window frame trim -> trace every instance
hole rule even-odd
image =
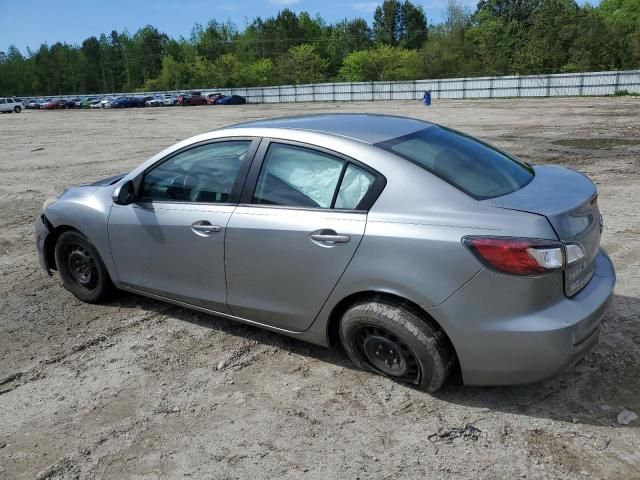
[[[293,140],[269,137],[263,137],[255,155],[240,197],[239,206],[248,207],[286,209],[342,213],[367,213],[385,188],[387,180],[381,173],[369,166],[357,160],[342,153],[317,145]],[[319,207],[309,207],[289,205],[274,205],[253,203],[253,199],[261,171],[266,159],[269,148],[273,143],[293,146],[329,155],[343,161],[342,169],[332,197],[331,206],[327,208]],[[375,176],[375,180],[355,209],[342,209],[334,207],[347,168],[350,163]]]
[[[157,204],[175,204],[198,205],[208,205],[233,206],[238,205],[241,194],[249,171],[257,152],[261,142],[261,137],[237,136],[235,137],[223,137],[205,140],[187,145],[165,156],[146,168],[134,180],[135,184],[137,180],[138,186],[135,201],[136,204],[152,205]],[[228,142],[230,141],[249,141],[250,143],[235,180],[228,198],[227,202],[197,202],[182,200],[157,200],[142,198],[139,191],[142,187],[145,176],[152,170],[176,156],[189,150],[205,145]]]

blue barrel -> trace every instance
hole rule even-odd
[[[425,91],[424,93],[423,100],[423,104],[426,106],[430,106],[431,104],[431,91]]]

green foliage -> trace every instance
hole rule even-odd
[[[640,62],[640,1],[636,0],[603,0],[598,10],[598,12],[605,23],[607,32],[610,36],[614,62],[617,68],[635,68]]]
[[[354,81],[399,80],[483,75],[528,74],[640,68],[640,0],[603,0],[598,7],[580,6],[573,0],[481,0],[473,12],[467,11],[458,0],[449,0],[446,19],[440,24],[428,26],[423,8],[407,0],[385,0],[376,9],[372,26],[359,17],[328,24],[320,17],[284,9],[271,18],[255,18],[242,32],[229,22],[210,21],[204,26],[196,24],[188,38],[171,38],[149,25],[133,33],[115,31],[86,39],[79,45],[56,43],[22,53],[13,45],[0,52],[0,94],[17,96],[199,88],[220,88],[285,84],[299,84],[341,80]]]
[[[415,6],[409,1],[400,2],[399,0],[385,0],[382,5],[377,7],[374,14],[374,32],[376,41],[381,44],[396,46],[400,45],[409,48],[418,48],[423,44],[427,36],[427,23],[425,14],[421,6]]]
[[[279,66],[280,73],[280,77],[286,84],[304,84],[320,82],[326,80],[326,72],[328,65],[328,61],[319,56],[314,46],[310,44],[301,44],[290,48],[288,53],[281,58]]]
[[[615,93],[614,96],[640,96],[640,93],[636,92],[629,92],[629,91],[625,89],[626,90],[620,90]]]
[[[419,51],[383,45],[374,49],[354,52],[347,56],[340,71],[340,79],[347,81],[376,81],[399,80],[409,80],[419,78],[421,71]]]

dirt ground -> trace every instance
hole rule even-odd
[[[623,427],[616,418],[623,409],[640,412],[640,98],[570,98],[439,102],[427,109],[418,102],[266,105],[262,106],[168,108],[110,111],[33,111],[0,116],[0,478],[200,479],[265,478],[310,479],[459,478],[640,479],[640,418]],[[349,111],[399,114],[427,119],[471,133],[533,162],[563,164],[588,174],[597,183],[605,225],[602,241],[617,267],[618,282],[614,304],[606,318],[599,346],[581,364],[556,379],[535,385],[500,388],[468,388],[455,377],[433,396],[354,369],[345,355],[233,322],[127,294],[104,306],[83,305],[62,288],[58,276],[48,277],[38,268],[32,226],[45,198],[63,188],[126,171],[175,141],[239,121],[300,113]]]

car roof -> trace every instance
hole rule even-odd
[[[431,123],[421,120],[397,116],[374,114],[325,114],[285,117],[247,122],[235,125],[228,128],[270,128],[302,130],[351,138],[369,144],[373,144],[413,133],[434,125]]]

